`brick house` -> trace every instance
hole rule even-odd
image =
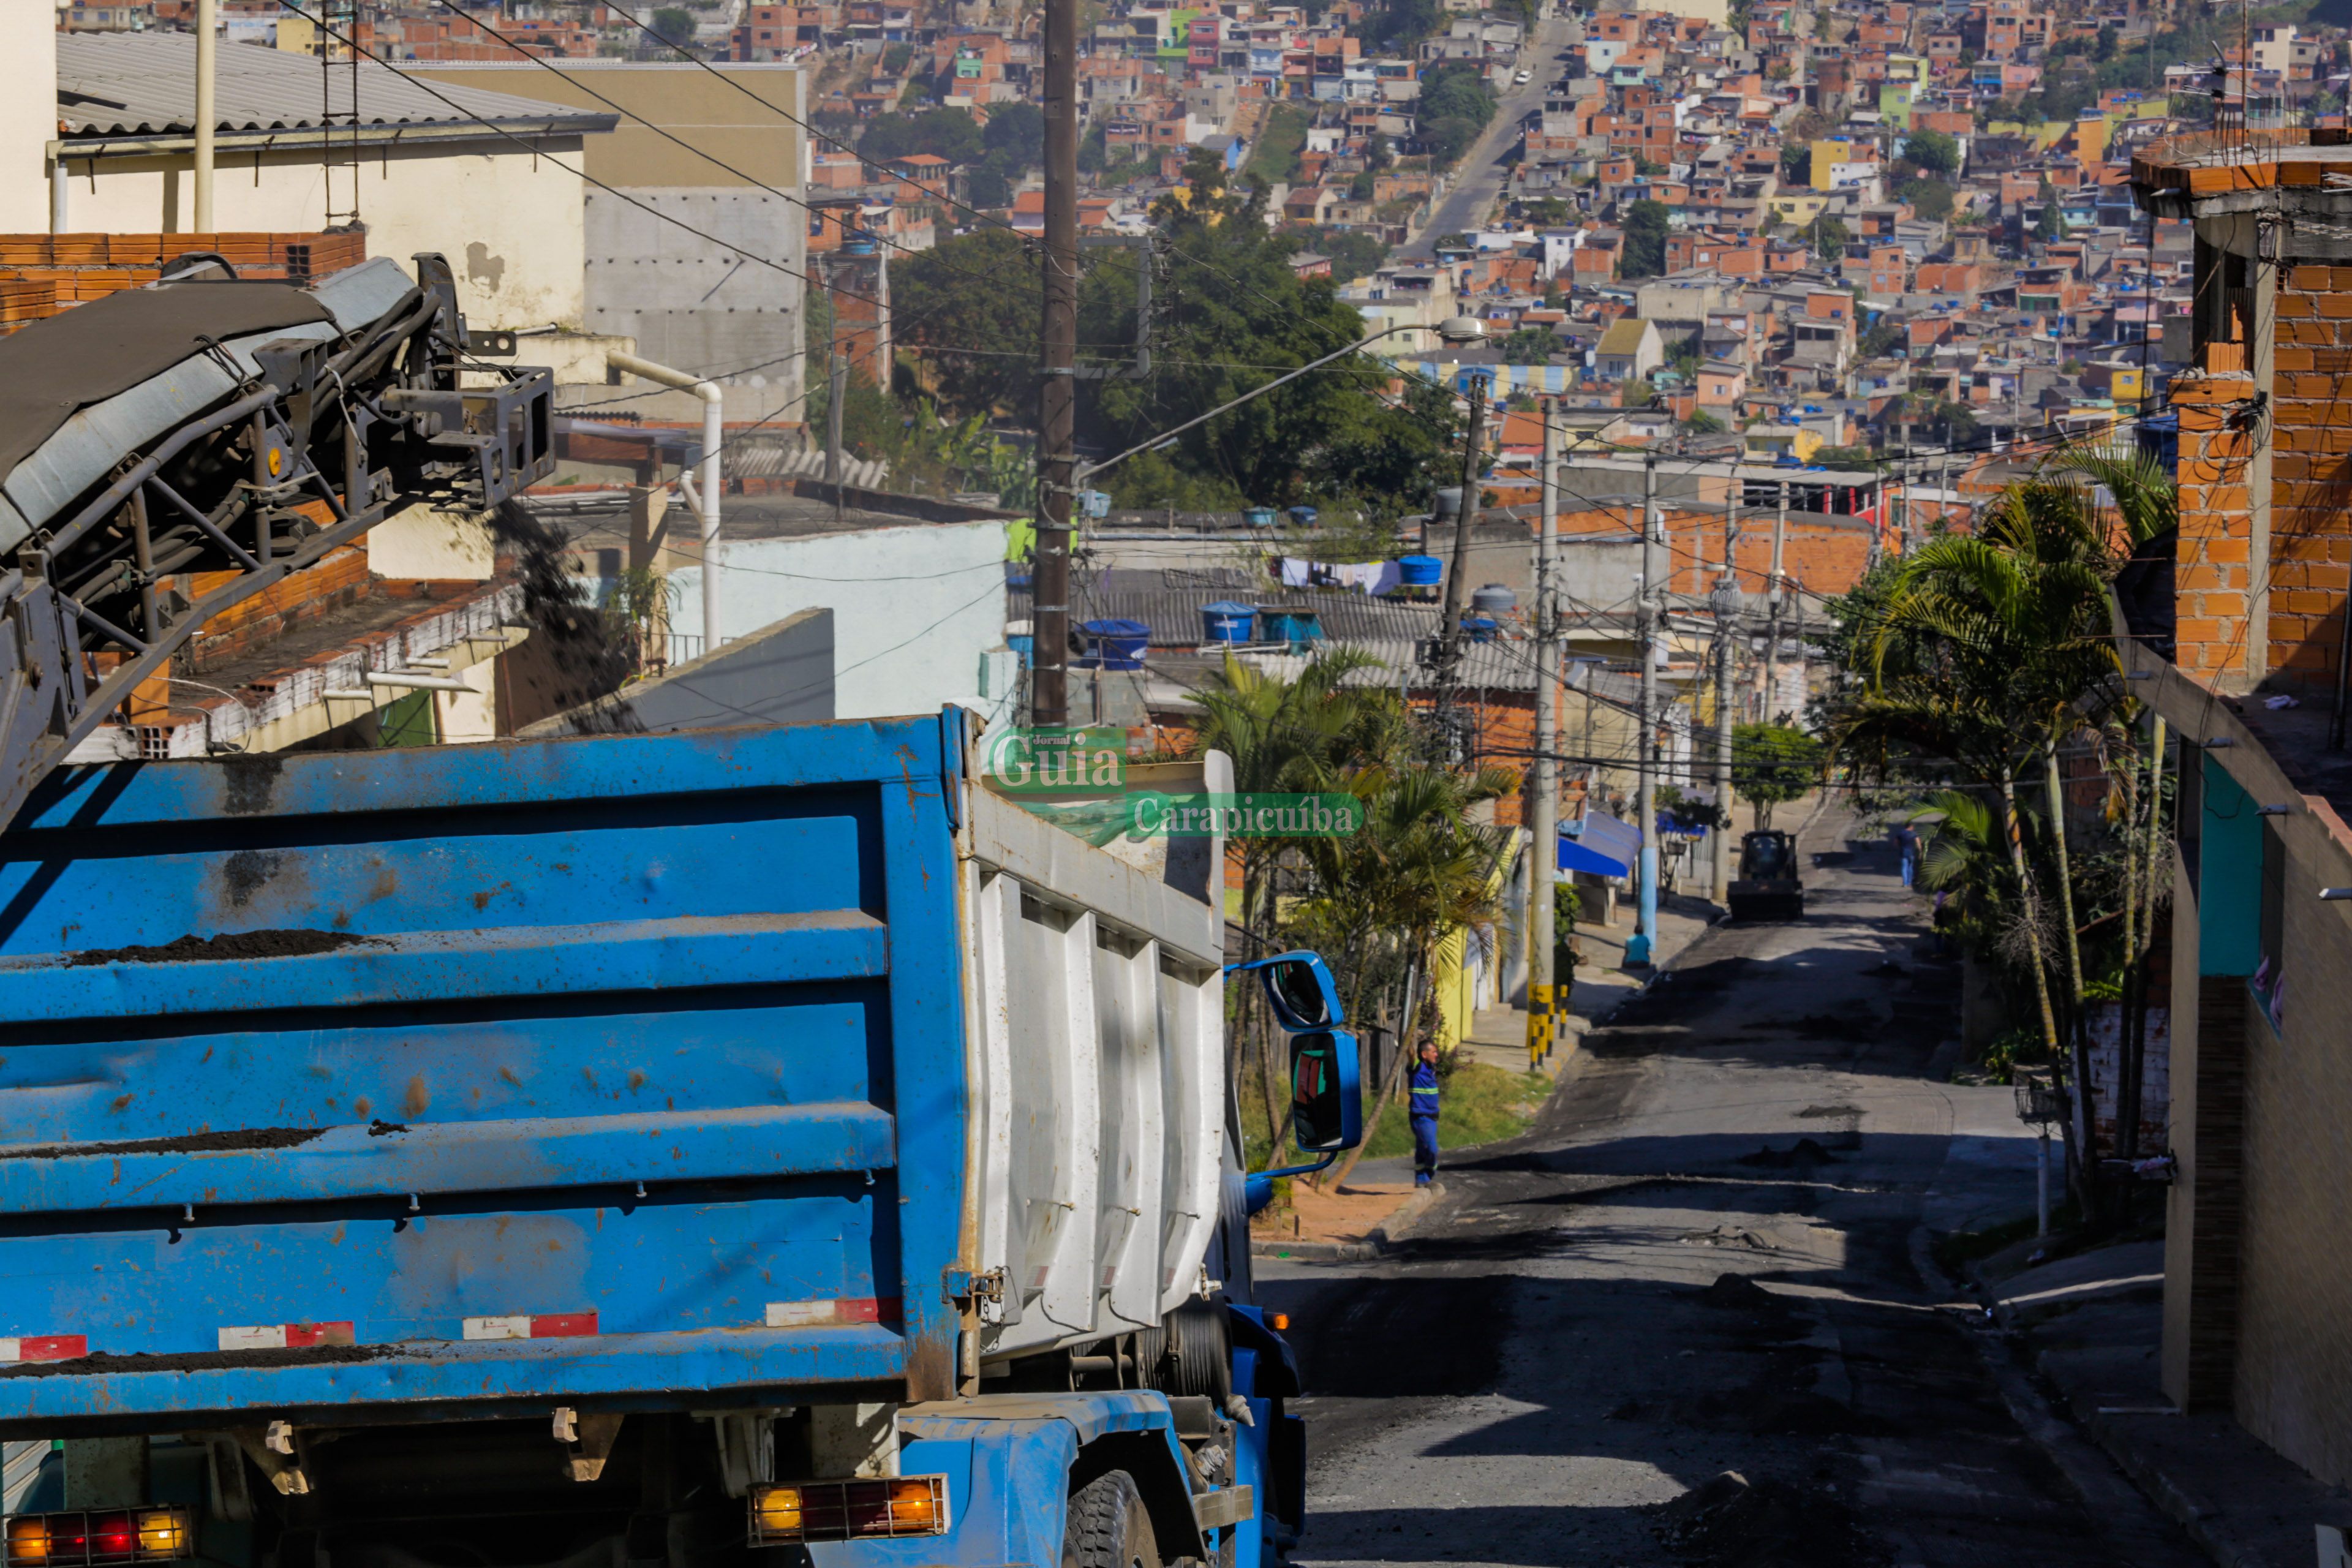
[[[2352,1217],[2338,1195],[2352,1180],[2352,1152],[2340,1131],[2352,1111],[2352,921],[2329,890],[2352,885],[2352,782],[2327,742],[2352,581],[2352,194],[2326,183],[2352,167],[2344,131],[2276,132],[2277,146],[2231,165],[2197,136],[2151,144],[2132,160],[2134,197],[2155,216],[2194,224],[2196,283],[2190,365],[2173,379],[2180,509],[2177,539],[2154,541],[2117,589],[2128,634],[2119,644],[2138,695],[2168,721],[2179,741],[2171,928],[2171,1110],[2161,1374],[2164,1393],[2185,1412],[2224,1415],[2330,1486],[2352,1482],[2352,1279],[2336,1263],[2352,1247]],[[2271,709],[2272,695],[2296,697],[2298,707]]]

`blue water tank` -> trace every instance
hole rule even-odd
[[[1255,528],[1269,528],[1276,525],[1277,514],[1272,508],[1255,507],[1244,510],[1244,520],[1248,526]]]
[[[1323,636],[1318,614],[1312,610],[1286,607],[1266,609],[1261,612],[1263,622],[1261,636],[1265,641],[1286,641],[1295,647],[1321,639]]]
[[[1103,669],[1141,669],[1150,630],[1144,623],[1124,619],[1103,619],[1084,622],[1080,629],[1088,640],[1097,665]]]
[[[1483,616],[1470,616],[1465,617],[1462,624],[1465,631],[1474,643],[1485,643],[1493,641],[1496,633],[1497,624],[1494,618]]]
[[[1403,586],[1413,587],[1435,586],[1442,581],[1444,564],[1440,558],[1431,555],[1418,554],[1401,557],[1398,563],[1401,569],[1401,581]]]
[[[1288,509],[1287,514],[1294,524],[1304,527],[1316,525],[1319,518],[1318,509],[1308,505],[1297,505]]]
[[[1221,601],[1205,605],[1202,608],[1204,641],[1219,643],[1245,643],[1251,640],[1257,611],[1255,606],[1229,601]]]

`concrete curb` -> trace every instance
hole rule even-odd
[[[1293,1261],[1325,1262],[1370,1261],[1394,1250],[1406,1232],[1446,1192],[1443,1182],[1436,1182],[1417,1190],[1360,1242],[1289,1241],[1252,1239],[1250,1248],[1252,1258],[1271,1258]]]
[[[1992,1331],[1990,1310],[1964,1298],[1963,1289],[1934,1258],[1926,1226],[1912,1230],[1907,1250],[1923,1284],[1940,1300],[1942,1310],[1959,1310],[1973,1319],[1967,1333],[2005,1406],[2023,1435],[2043,1452],[2093,1518],[2105,1522],[2111,1535],[2147,1535],[2152,1530],[2184,1521],[2146,1490],[2105,1445],[2095,1445],[2076,1425],[2061,1416],[2018,1361],[2011,1335]],[[2216,1556],[2228,1568],[2272,1568],[2267,1563]],[[2194,1541],[2199,1548],[2210,1552],[2204,1540]],[[2126,1561],[2141,1560],[2126,1549]]]
[[[2284,1561],[2241,1539],[2221,1516],[2181,1489],[2178,1482],[2121,1433],[2114,1417],[2099,1410],[2093,1392],[2060,1388],[2072,1419],[2157,1508],[2179,1525],[2196,1546],[2223,1568],[2290,1568]]]

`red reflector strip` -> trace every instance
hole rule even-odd
[[[866,1298],[858,1299],[836,1299],[767,1303],[763,1319],[767,1327],[782,1328],[874,1323],[897,1327],[902,1320],[902,1298]]]
[[[8,1363],[64,1361],[83,1358],[89,1353],[86,1335],[51,1335],[0,1338],[0,1363]]]
[[[597,1312],[591,1311],[576,1313],[483,1317],[464,1319],[463,1335],[468,1341],[488,1341],[595,1336],[599,1331]]]
[[[310,1348],[325,1345],[352,1345],[355,1343],[355,1325],[348,1321],[311,1322],[224,1327],[217,1331],[218,1348],[223,1351]]]

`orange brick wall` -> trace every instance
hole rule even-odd
[[[1812,594],[1843,594],[1858,583],[1870,565],[1871,538],[1866,526],[1834,527],[1791,518],[1784,538],[1782,574]],[[1668,510],[1663,517],[1670,574],[1666,591],[1678,594],[1704,594],[1710,591],[1723,553],[1724,514]],[[1776,513],[1759,510],[1741,513],[1737,563],[1738,585],[1744,592],[1759,595],[1767,591]],[[1591,509],[1563,513],[1558,522],[1562,536],[1627,533],[1633,525],[1625,509]]]
[[[2176,571],[2177,663],[2183,671],[2204,681],[2244,677],[2252,538],[2248,476],[2254,444],[2247,432],[2229,428],[2230,418],[2251,403],[2253,378],[2242,374],[2183,374],[2171,384],[2170,397],[2179,418],[2179,468],[2180,526]]]
[[[2273,406],[2269,630],[2269,664],[2280,681],[2310,686],[2332,686],[2347,590],[2352,590],[2352,268],[2301,264],[2283,269],[2278,294],[2273,381]]]

